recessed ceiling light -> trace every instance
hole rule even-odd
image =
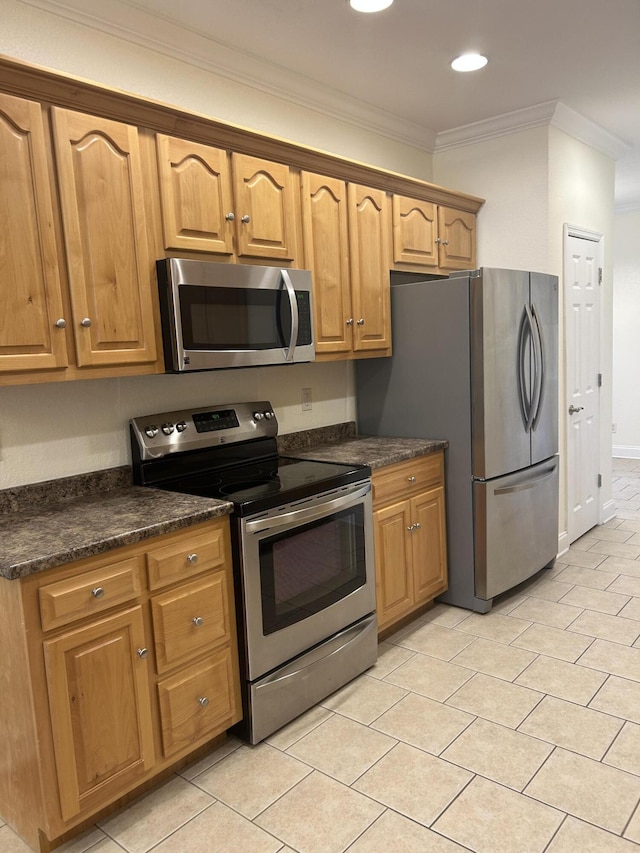
[[[476,53],[467,53],[458,57],[452,61],[451,66],[454,70],[461,72],[465,72],[477,70],[485,66],[488,61],[487,57]]]
[[[393,2],[393,0],[349,0],[350,6],[355,10],[360,12],[369,13],[381,11],[389,7]]]

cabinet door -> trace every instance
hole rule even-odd
[[[79,366],[98,366],[154,362],[156,357],[151,286],[155,276],[153,259],[149,256],[138,132],[135,127],[53,107],[55,142],[73,313],[73,326]]]
[[[475,268],[475,227],[476,219],[474,214],[446,207],[438,207],[438,234],[440,239],[439,250],[439,266],[443,269],[458,270],[471,269]]]
[[[315,330],[316,353],[346,352],[351,350],[353,322],[349,268],[347,197],[345,182],[311,173],[302,172],[302,204],[305,266],[312,270]]]
[[[228,255],[233,255],[233,210],[230,173],[227,151],[169,136],[158,134],[156,138],[162,209],[162,217],[165,249],[178,249]]]
[[[428,601],[447,589],[447,569],[444,489],[440,486],[413,498],[411,502],[411,523],[419,526],[414,527],[411,533],[414,593],[415,604]]]
[[[238,257],[269,259],[294,262],[297,256],[295,203],[291,176],[289,166],[235,153],[232,156],[237,244]]]
[[[436,206],[431,203],[402,196],[393,195],[393,238],[394,264],[409,264],[422,267],[436,267],[438,263],[438,256],[436,239],[437,231]]]
[[[42,112],[39,104],[0,93],[0,235],[0,372],[9,371],[60,368],[68,365],[61,290],[60,285]],[[55,325],[58,320],[63,321],[60,328]]]
[[[410,525],[410,501],[402,501],[374,512],[374,524],[376,575],[376,590],[378,625],[379,631],[411,611],[413,603],[413,588],[411,572],[411,541],[407,530]]]
[[[354,317],[354,351],[383,350],[391,348],[390,303],[390,223],[389,200],[384,191],[348,184],[349,216],[349,227],[352,297]]]
[[[145,644],[141,606],[137,606],[43,642],[62,816],[66,821],[84,810],[94,810],[110,802],[153,766],[154,756],[147,662],[138,653]]]

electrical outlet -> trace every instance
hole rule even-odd
[[[301,392],[301,401],[302,399],[301,407],[302,411],[311,411],[312,407],[311,388],[303,388]]]
[[[612,423],[612,433],[616,433],[617,431],[617,425],[616,423]]]

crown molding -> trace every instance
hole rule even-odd
[[[432,154],[435,147],[436,133],[428,128],[375,107],[301,75],[294,75],[286,68],[211,38],[197,31],[180,26],[162,16],[152,15],[126,0],[87,0],[82,10],[54,0],[21,0],[25,4],[131,43],[232,81],[367,131],[372,132]]]
[[[636,202],[625,204],[616,205],[614,209],[614,215],[625,215],[640,214],[640,201]]]
[[[600,126],[569,107],[561,101],[556,101],[556,108],[551,120],[551,125],[565,132],[580,141],[600,151],[612,159],[617,160],[629,153],[632,147]]]
[[[533,106],[517,110],[439,133],[436,139],[435,153],[484,141],[542,126],[553,126],[598,150],[615,160],[628,153],[632,147],[558,100],[551,100]]]

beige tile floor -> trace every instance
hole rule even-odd
[[[277,853],[374,853],[384,851],[451,853],[468,850],[480,853],[640,853],[640,460],[614,460],[615,519],[585,535],[547,571],[496,602],[492,612],[483,616],[441,604],[381,644],[377,666],[255,748],[232,738],[221,748],[61,849],[65,853]],[[28,848],[5,826],[0,828],[1,853],[23,853]]]

